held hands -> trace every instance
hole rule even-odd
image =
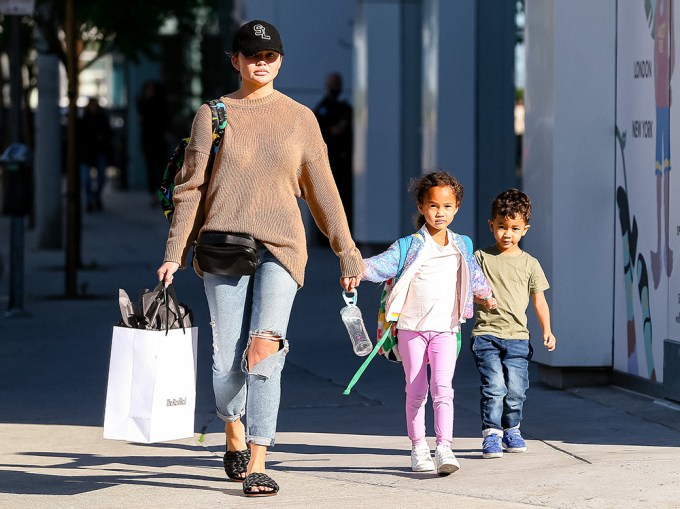
[[[159,282],[163,281],[166,287],[173,283],[173,275],[179,268],[179,263],[167,261],[162,264],[157,271],[158,278]]]
[[[476,304],[484,306],[485,309],[490,311],[491,310],[497,309],[497,302],[495,298],[491,295],[483,299],[475,296],[474,301]]]
[[[484,307],[488,310],[492,310],[497,308],[497,302],[495,298],[494,297],[490,297],[483,301]]]
[[[556,345],[556,340],[555,336],[551,333],[550,333],[545,334],[544,332],[543,338],[543,342],[548,351],[552,351],[555,349]]]
[[[359,275],[351,277],[340,277],[340,284],[344,291],[351,292],[354,288],[358,287],[362,278],[363,274],[359,274]]]

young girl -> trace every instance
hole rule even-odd
[[[374,282],[397,278],[386,300],[385,315],[388,322],[397,322],[398,348],[404,366],[406,386],[406,416],[408,436],[412,443],[411,468],[417,472],[436,470],[441,476],[456,472],[460,466],[451,449],[453,434],[453,392],[452,383],[457,357],[457,335],[461,322],[473,316],[473,296],[483,301],[488,310],[495,306],[491,288],[468,246],[470,240],[447,229],[457,213],[463,196],[463,187],[454,177],[444,172],[433,172],[414,181],[411,186],[420,214],[418,221],[419,231],[412,235],[401,271],[399,266],[400,248],[398,240],[384,253],[365,260],[366,270],[363,279]],[[435,432],[437,445],[433,462],[426,437],[424,410],[428,391],[427,365],[429,361],[431,371],[430,390],[433,399]]]

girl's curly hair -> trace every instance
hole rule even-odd
[[[456,197],[458,207],[463,200],[463,187],[457,179],[448,173],[443,171],[436,171],[427,174],[421,177],[412,179],[409,186],[409,190],[418,204],[422,204],[428,191],[434,187],[449,186]],[[416,220],[416,227],[419,229],[424,225],[425,221],[423,214],[418,214]]]

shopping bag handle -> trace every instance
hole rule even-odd
[[[171,284],[164,288],[165,293],[166,317],[169,313],[169,302],[168,295],[172,300],[176,308],[178,318],[182,327],[183,333],[186,333],[184,321],[185,316],[182,313],[178,300],[174,286]],[[168,321],[166,318],[166,336],[168,333]]]
[[[165,334],[167,337],[169,330],[169,309],[170,299],[173,303],[177,312],[177,316],[180,322],[183,332],[186,333],[184,319],[177,298],[175,289],[172,283],[166,286],[162,280],[153,290],[156,294],[156,299],[154,300],[160,301],[165,304],[166,315]],[[158,305],[153,316],[148,318],[148,323],[153,324],[160,309]]]

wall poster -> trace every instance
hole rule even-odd
[[[680,209],[677,205],[679,200],[680,182],[672,177],[672,150],[678,147],[678,134],[670,128],[674,125],[680,126],[680,111],[673,105],[672,90],[680,90],[675,65],[674,0],[627,0],[618,2],[617,16],[616,165],[616,207],[617,227],[615,261],[615,290],[614,369],[657,382],[663,382],[663,342],[668,337],[680,340]]]

